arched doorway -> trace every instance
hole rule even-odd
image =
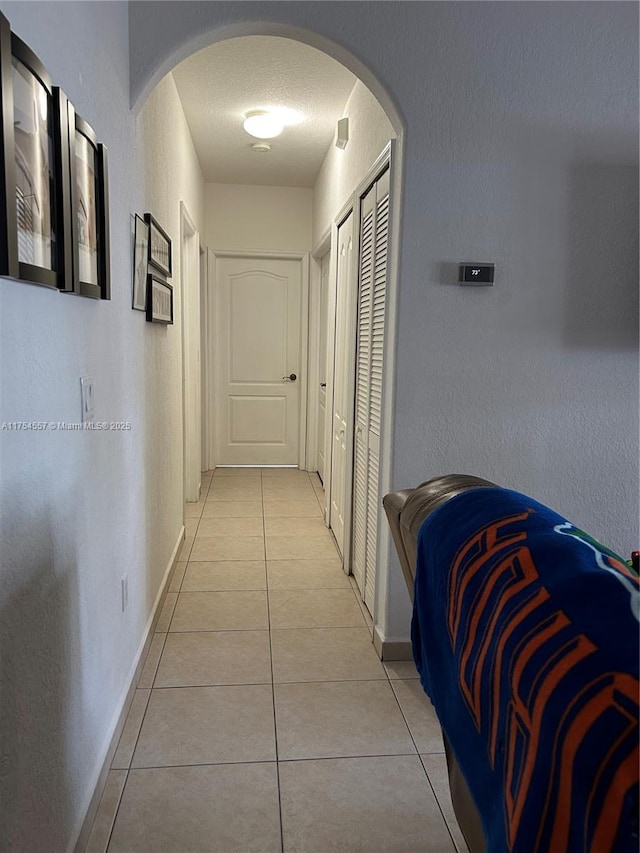
[[[135,109],[140,109],[145,99],[162,76],[199,50],[212,45],[249,36],[263,35],[293,40],[325,52],[353,72],[375,97],[384,110],[395,135],[392,158],[387,155],[391,191],[387,226],[388,262],[384,300],[385,308],[384,364],[380,368],[384,375],[379,417],[380,425],[376,441],[375,473],[365,472],[369,494],[375,481],[377,489],[372,500],[364,501],[377,508],[379,495],[389,488],[392,463],[392,429],[395,317],[397,297],[397,267],[403,144],[403,124],[392,99],[373,73],[354,56],[339,45],[312,31],[283,23],[267,22],[230,24],[193,35],[177,48],[171,48],[168,44],[147,61],[132,69],[132,99]],[[388,568],[388,534],[375,512],[368,522],[368,528],[375,527],[375,534],[369,536],[369,560],[375,564],[372,575],[380,581],[369,591],[367,604],[376,622],[384,618]],[[346,527],[341,549],[347,571],[351,568],[353,535],[352,520],[354,449],[354,434],[344,446],[345,456],[340,475],[349,478],[343,499],[347,512],[341,521]],[[356,232],[353,239],[354,245],[360,246],[361,202],[376,177],[370,169],[352,188],[352,208],[356,221]],[[339,226],[348,213],[348,204],[333,212],[331,234],[322,246],[314,246],[316,258],[312,263],[312,287],[315,260],[319,279],[321,274],[320,249],[337,243]],[[353,400],[355,396],[355,361],[344,383],[348,399]],[[354,347],[357,337],[354,324],[359,311],[356,304],[351,308]],[[327,517],[331,525],[332,502],[329,494],[327,498]],[[352,410],[348,430],[354,430],[354,414]],[[358,257],[354,256],[353,269],[357,278]],[[329,300],[330,309],[336,310],[335,296]],[[337,274],[337,262],[333,266],[334,280]]]

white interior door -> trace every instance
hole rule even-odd
[[[347,346],[350,336],[348,331],[353,321],[351,307],[354,284],[352,267],[354,235],[353,230],[353,216],[351,212],[338,229],[337,250],[336,315],[332,426],[332,445],[330,491],[330,509],[329,524],[334,533],[340,552],[344,556],[345,506],[346,479],[349,473],[347,469],[347,453],[349,398],[348,400],[350,355]]]
[[[215,343],[217,378],[215,385],[216,441],[215,457],[217,465],[298,465],[301,354],[302,261],[261,257],[218,257],[216,264],[216,336]]]
[[[330,251],[321,258],[320,306],[319,351],[319,377],[318,400],[318,428],[317,467],[318,473],[323,483],[325,479],[325,438],[327,370],[327,348],[329,277],[330,263]]]

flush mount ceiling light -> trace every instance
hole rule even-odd
[[[282,132],[284,124],[282,120],[274,114],[264,110],[254,110],[247,113],[243,126],[246,132],[255,137],[262,139],[269,139],[277,136]]]
[[[268,153],[271,149],[271,145],[267,142],[259,142],[251,144],[252,150],[259,153]]]

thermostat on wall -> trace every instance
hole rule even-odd
[[[491,286],[494,282],[494,277],[495,265],[492,263],[488,264],[484,263],[461,263],[459,266],[459,285],[472,285]]]

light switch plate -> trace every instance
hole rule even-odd
[[[81,392],[82,424],[94,423],[93,385],[93,381],[91,376],[81,377]]]

